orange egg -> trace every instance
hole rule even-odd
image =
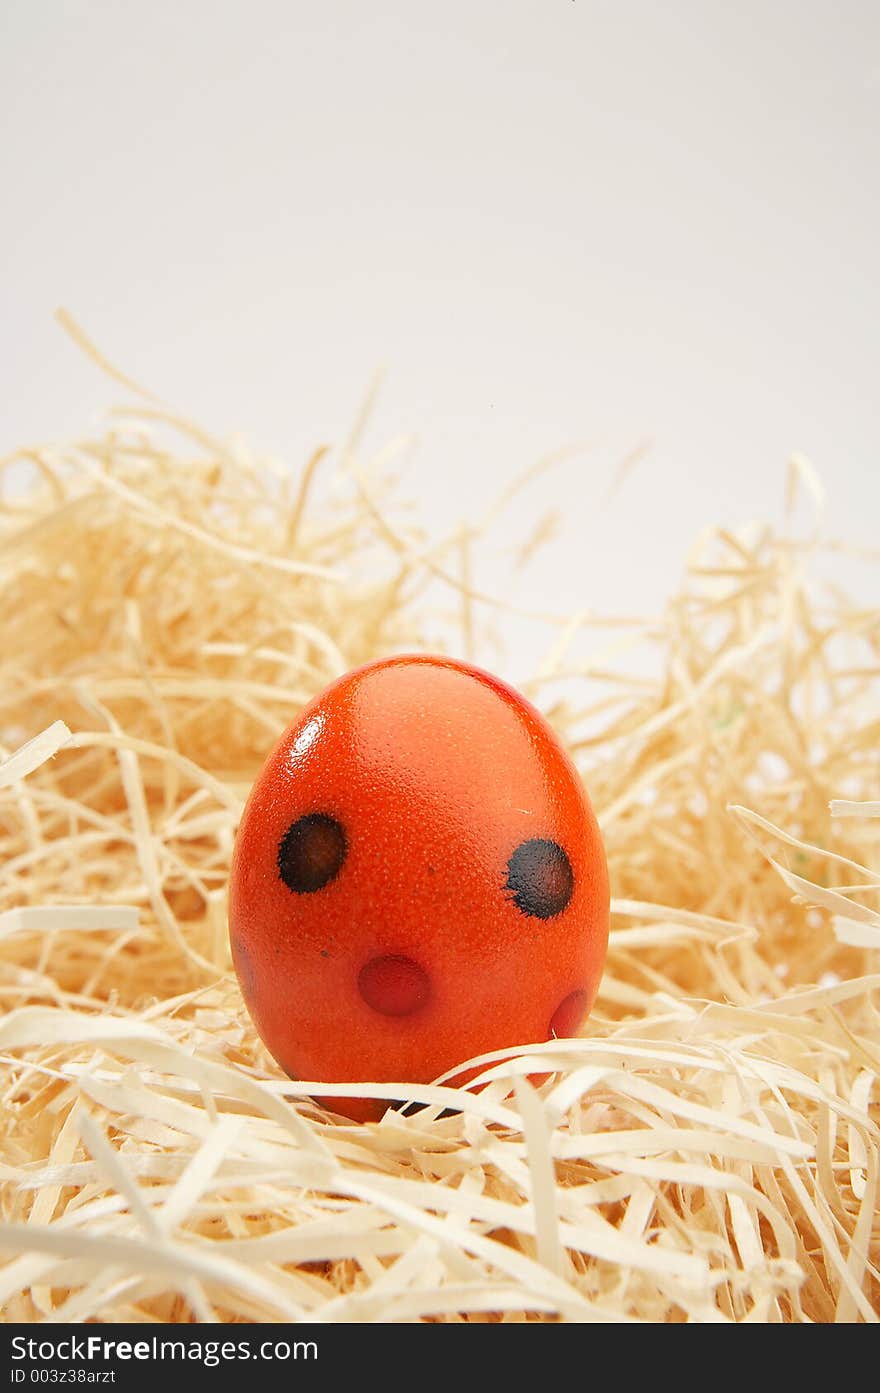
[[[305,708],[271,753],[252,790],[236,840],[230,886],[230,933],[233,958],[246,1004],[264,1043],[292,1077],[325,1082],[430,1081],[476,1054],[575,1033],[596,997],[607,947],[609,887],[601,834],[578,774],[542,715],[511,687],[478,669],[443,657],[402,656],[364,666],[343,676]],[[379,1117],[387,1104],[349,1098],[328,1100],[329,1107],[357,1118]]]

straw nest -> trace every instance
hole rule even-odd
[[[8,1321],[371,1320],[876,1321],[878,1306],[878,963],[877,830],[879,614],[810,579],[819,533],[796,539],[766,527],[706,533],[690,558],[683,588],[643,632],[660,653],[656,679],[610,670],[607,635],[591,662],[566,657],[577,622],[561,631],[528,694],[547,710],[581,765],[606,838],[614,899],[609,959],[598,1004],[580,1039],[525,1046],[514,1058],[484,1057],[480,1092],[417,1085],[363,1086],[369,1096],[412,1098],[428,1106],[357,1126],[313,1103],[311,1084],[286,1080],[256,1038],[231,972],[225,922],[226,881],[237,818],[266,750],[303,703],[343,670],[375,656],[436,643],[428,583],[459,587],[467,639],[482,657],[473,593],[455,579],[466,548],[430,546],[410,529],[379,471],[361,471],[352,439],[330,485],[313,494],[320,453],[301,471],[280,470],[149,405],[115,413],[101,436],[69,447],[19,451],[0,514],[0,1080],[1,1303]],[[807,465],[795,462],[791,483],[816,487]],[[527,1078],[553,1070],[539,1090]]]

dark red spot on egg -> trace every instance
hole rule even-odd
[[[249,995],[254,992],[255,982],[253,964],[250,956],[240,939],[233,935],[230,939],[231,954],[235,971],[245,993]]]
[[[549,1027],[548,1038],[556,1038],[567,1037],[575,1035],[586,1013],[588,1000],[587,992],[583,990],[576,990],[564,998],[552,1016]]]
[[[425,1004],[429,996],[430,986],[427,974],[417,963],[407,957],[390,955],[371,959],[361,969],[358,979],[358,987],[363,1000],[375,1011],[388,1016],[405,1016],[413,1013]]]

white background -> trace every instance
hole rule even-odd
[[[117,394],[53,326],[52,309],[65,303],[109,356],[156,392],[220,431],[237,431],[298,465],[317,441],[340,441],[376,368],[387,374],[368,440],[377,448],[402,429],[419,437],[402,485],[437,529],[475,512],[513,475],[550,450],[578,440],[590,447],[535,485],[511,516],[506,544],[555,501],[566,513],[566,530],[515,593],[535,606],[654,611],[679,577],[686,546],[704,523],[780,515],[785,458],[794,450],[809,455],[829,486],[829,530],[874,545],[880,496],[878,325],[880,7],[872,0],[431,0],[4,1],[0,73],[0,200],[2,447],[81,431]],[[610,503],[605,499],[616,462],[647,437],[654,445]],[[525,670],[544,638],[527,637],[509,666]]]

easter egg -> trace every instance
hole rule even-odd
[[[267,1048],[290,1077],[319,1082],[428,1082],[477,1054],[574,1034],[595,1000],[607,949],[609,886],[601,834],[580,777],[544,717],[514,689],[482,670],[444,657],[415,655],[371,663],[344,675],[309,704],[278,741],[254,784],[237,834],[230,881],[229,920],[232,956],[246,1005]],[[361,1120],[380,1116],[387,1102],[332,1097],[327,1106]]]

